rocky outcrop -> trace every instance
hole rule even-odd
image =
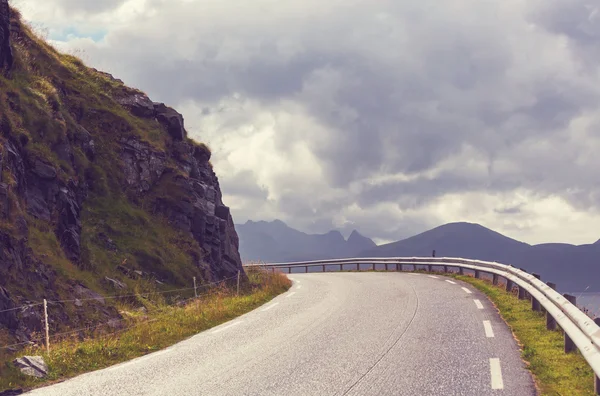
[[[162,290],[188,286],[194,276],[199,282],[221,280],[243,273],[238,252],[238,240],[229,209],[224,205],[217,177],[210,166],[210,150],[188,138],[182,115],[166,104],[154,102],[141,92],[127,87],[109,74],[88,68],[75,58],[52,52],[22,23],[14,12],[11,27],[19,57],[30,62],[30,68],[20,70],[19,79],[9,82],[5,74],[0,73],[0,231],[0,312],[0,338],[23,342],[36,341],[32,334],[41,332],[42,319],[39,301],[49,300],[51,332],[106,323],[120,316],[113,299],[103,299],[102,295],[129,293],[143,286]],[[6,0],[0,0],[0,34],[6,39],[8,11]],[[0,54],[6,54],[6,48],[0,39]]]
[[[198,265],[207,264],[211,281],[235,276],[238,270],[242,270],[239,252],[239,241],[229,208],[224,205],[218,179],[210,164],[210,151],[203,146],[188,141],[182,116],[174,110],[161,103],[153,103],[154,112],[150,111],[150,99],[140,93],[118,99],[118,102],[130,110],[132,114],[156,119],[166,130],[173,140],[168,152],[159,151],[150,145],[135,138],[125,138],[121,140],[122,150],[121,157],[128,187],[138,194],[150,193],[154,197],[153,204],[154,211],[163,214],[175,228],[192,235],[204,252],[204,257],[198,259]]]

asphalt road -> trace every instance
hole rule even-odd
[[[166,349],[126,363],[83,375],[56,385],[36,390],[28,394],[41,396],[98,395],[150,395],[154,396],[237,395],[469,395],[477,396],[496,395],[524,396],[535,395],[534,383],[520,358],[518,347],[511,333],[487,298],[470,286],[441,276],[403,273],[326,273],[322,274],[293,274],[294,285],[291,290],[258,309]]]

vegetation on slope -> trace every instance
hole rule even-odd
[[[151,199],[161,196],[173,198],[168,183],[158,183],[152,194],[136,194],[128,190],[120,158],[123,140],[134,138],[161,152],[169,153],[174,141],[156,119],[135,116],[118,103],[119,98],[144,93],[128,87],[108,74],[87,67],[76,57],[60,53],[36,35],[15,10],[12,16],[12,44],[15,55],[15,65],[8,77],[0,72],[0,148],[2,165],[1,182],[7,184],[10,209],[5,217],[0,218],[0,232],[23,241],[27,247],[27,270],[44,271],[41,276],[49,280],[46,285],[29,281],[19,266],[3,265],[0,270],[5,282],[0,283],[18,302],[39,301],[51,294],[53,299],[72,298],[74,285],[79,284],[103,295],[116,293],[114,287],[103,279],[109,277],[125,284],[127,291],[159,288],[190,287],[195,276],[200,284],[207,279],[205,269],[200,264],[205,252],[190,233],[179,232],[161,215],[155,213]],[[81,209],[80,257],[75,260],[66,255],[59,239],[56,213],[50,213],[48,219],[33,214],[22,185],[18,186],[18,177],[7,164],[7,148],[9,144],[17,145],[27,164],[35,164],[38,160],[56,170],[56,185],[74,186],[85,195]],[[87,325],[97,320],[93,306],[85,315],[70,315],[67,321],[59,320],[51,324],[52,331],[64,330],[66,324]],[[130,272],[138,270],[146,274],[143,279],[123,275],[120,264]],[[178,174],[175,159],[166,155],[166,165],[172,174]],[[185,138],[185,143],[209,153],[207,146]],[[0,327],[0,344],[11,341],[11,335]],[[26,233],[19,235],[19,220],[26,222]],[[77,143],[93,138],[93,146],[86,151],[85,144]]]
[[[72,334],[52,344],[51,353],[47,354],[44,347],[30,347],[18,355],[42,355],[49,365],[49,377],[45,379],[38,379],[20,374],[10,362],[16,355],[0,355],[0,391],[7,389],[36,387],[132,359],[164,348],[195,334],[230,320],[263,304],[289,289],[291,282],[284,274],[258,271],[248,272],[250,283],[241,289],[239,297],[235,288],[228,288],[222,285],[182,306],[167,305],[160,297],[141,300],[145,308],[141,311],[128,304],[121,305],[121,310],[127,317],[126,326],[121,330],[110,330],[106,335],[106,327],[84,334]]]
[[[562,396],[566,395],[581,396],[594,396],[594,374],[588,364],[579,352],[567,354],[564,353],[564,337],[562,331],[546,331],[546,319],[543,313],[532,311],[531,304],[528,300],[519,300],[516,293],[508,293],[501,287],[495,286],[488,280],[456,275],[455,278],[469,283],[487,295],[497,308],[503,318],[512,330],[522,347],[522,355],[534,377],[541,394],[545,396]]]

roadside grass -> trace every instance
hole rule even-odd
[[[469,276],[452,275],[452,277],[470,284],[488,296],[498,309],[500,314],[511,329],[522,348],[522,358],[527,364],[534,377],[541,395],[546,396],[562,396],[566,395],[581,396],[594,395],[594,373],[579,352],[564,354],[564,336],[561,330],[547,331],[545,314],[532,311],[530,300],[519,300],[515,293],[508,293],[500,286],[494,286],[491,281],[484,279],[479,279]]]
[[[79,333],[52,343],[49,355],[43,346],[29,347],[16,354],[8,354],[0,355],[0,392],[9,389],[22,389],[26,390],[64,380],[83,373],[100,369],[157,351],[250,311],[288,290],[291,286],[291,282],[285,275],[258,270],[247,270],[249,282],[241,288],[240,295],[236,296],[236,290],[222,285],[201,296],[180,306],[170,306],[161,302],[144,304],[145,309],[141,310],[128,306],[122,306],[121,311],[125,318],[123,328],[108,334],[95,331],[83,336]],[[27,355],[42,356],[49,367],[49,376],[44,379],[38,379],[21,374],[11,363],[14,358]]]

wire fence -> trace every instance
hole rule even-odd
[[[108,326],[113,328],[122,323],[132,322],[130,324],[111,332],[102,334],[107,336],[121,332],[138,326],[156,321],[158,319],[135,320],[135,317],[131,318],[112,319],[107,322],[79,328],[53,334],[49,334],[49,322],[48,306],[64,305],[70,303],[82,303],[92,301],[97,301],[121,299],[138,297],[146,299],[151,296],[182,292],[193,292],[195,296],[176,301],[177,305],[185,305],[194,300],[199,300],[207,296],[211,295],[214,291],[199,293],[199,291],[206,291],[207,288],[212,288],[233,280],[237,279],[237,295],[240,291],[240,280],[241,270],[236,275],[213,282],[196,285],[196,280],[194,277],[194,287],[180,288],[167,290],[127,294],[103,295],[98,295],[97,297],[68,299],[62,300],[45,300],[6,309],[0,310],[0,314],[34,307],[43,306],[43,324],[46,335],[36,336],[27,341],[8,345],[0,346],[0,350],[4,350],[24,346],[29,346],[45,344],[48,353],[50,349],[50,341],[56,342],[71,336],[78,334],[86,336],[91,336],[93,332],[99,330]],[[164,311],[160,313],[164,315]]]

